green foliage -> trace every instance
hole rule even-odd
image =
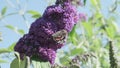
[[[4,9],[3,7],[0,13],[0,20],[4,17],[7,10],[7,7],[5,5]]]
[[[10,66],[10,68],[29,68],[29,66],[25,66],[28,64],[25,64],[30,62],[31,61],[27,62],[27,59],[22,60],[18,60],[16,57],[12,62]]]
[[[5,27],[11,30],[12,30],[18,34],[23,35],[25,33],[24,30],[20,29],[18,29],[15,27],[11,25],[5,25]]]
[[[14,47],[16,43],[12,43],[8,48],[0,48],[0,54],[13,52],[14,51]]]
[[[20,60],[20,58],[19,53],[15,52],[16,58],[11,62],[10,67],[11,68],[30,68],[30,58],[26,56],[25,56],[23,60]]]
[[[33,68],[51,68],[51,66],[49,62],[48,61],[44,62],[40,60],[43,58],[39,59],[38,56],[35,55],[34,57],[33,55],[31,59],[32,61]]]
[[[57,53],[60,54],[60,57],[57,57],[58,60],[60,60],[56,62],[57,66],[53,66],[52,68],[66,68],[64,67],[73,68],[80,68],[78,67],[85,68],[117,68],[117,64],[116,60],[118,60],[118,64],[120,60],[115,57],[120,57],[120,34],[119,27],[120,27],[117,20],[119,20],[117,16],[119,14],[117,11],[120,2],[119,0],[115,0],[115,2],[108,8],[103,7],[101,6],[105,4],[101,4],[101,0],[83,0],[84,5],[86,5],[83,7],[88,9],[86,10],[90,10],[88,14],[87,13],[88,17],[88,20],[77,23],[71,32],[69,34],[68,41],[65,46],[66,47],[69,49],[61,49],[60,51],[64,52],[62,53]],[[30,61],[29,57],[25,57],[24,60],[20,60],[20,58],[18,54],[16,54],[17,58],[16,58],[12,61],[11,66],[10,68],[26,68],[30,66]],[[32,62],[33,68],[51,68],[51,66],[49,62],[42,62],[35,57],[36,58],[31,58],[32,60]],[[22,35],[25,34],[24,30],[22,29],[17,28],[11,24],[6,25],[5,23],[5,27],[13,31],[18,34]],[[12,43],[8,48],[1,48],[0,50],[0,54],[9,53],[10,53],[14,51],[14,47],[16,43]],[[41,17],[41,13],[35,10],[27,10],[27,12],[26,13],[30,14],[32,18],[36,18],[34,19]],[[6,17],[7,7],[3,7],[0,13],[0,20],[4,18],[2,17]],[[1,58],[0,59],[0,63],[5,63],[6,61]],[[80,62],[78,63],[72,61],[73,59],[76,59]],[[114,41],[114,45],[109,44],[109,42],[111,39],[113,43]],[[11,13],[7,15],[13,15],[17,13],[15,12]],[[104,9],[109,10],[105,12],[104,13]],[[2,40],[1,37],[1,33],[0,36],[0,42]],[[79,34],[76,32],[80,32],[80,34]],[[79,30],[81,31],[77,31],[77,29]],[[114,51],[114,47],[116,48]],[[89,15],[90,12],[91,15]],[[77,25],[81,24],[80,25],[80,26]],[[26,21],[25,18],[24,20]],[[106,12],[107,14],[105,14]],[[107,17],[105,16],[107,15]]]
[[[66,66],[69,65],[70,60],[68,56],[66,56],[59,58],[61,63],[61,64]]]
[[[17,43],[12,43],[8,48],[8,50],[13,51],[14,51],[14,47],[16,44]]]
[[[28,13],[32,15],[32,18],[37,18],[41,17],[41,14],[38,12],[33,10],[29,10]]]
[[[86,32],[85,34],[89,37],[89,38],[93,36],[93,27],[91,23],[92,22],[83,22],[82,25],[83,25]]]
[[[49,62],[45,62],[35,61],[33,59],[32,63],[34,68],[51,68],[51,66]]]
[[[72,30],[69,34],[69,38],[70,42],[71,42],[75,45],[77,45],[78,41],[76,38],[77,36],[77,34],[75,30],[76,26],[74,26]]]
[[[13,60],[10,66],[10,68],[20,68],[20,62],[17,58]]]
[[[7,61],[0,59],[0,63],[6,63]]]
[[[0,50],[0,54],[5,53],[10,53],[11,51],[6,48],[1,48]]]
[[[75,48],[73,49],[72,49],[70,53],[71,53],[71,57],[72,56],[76,55],[81,54],[85,51],[84,50],[83,48]]]
[[[95,7],[97,10],[100,9],[100,0],[90,0],[91,3],[93,7]]]
[[[1,12],[1,13],[3,16],[6,12],[7,11],[7,7],[4,7]]]

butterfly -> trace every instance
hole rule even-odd
[[[52,34],[53,40],[60,44],[64,44],[62,43],[66,42],[68,34],[68,32],[67,31],[63,29],[64,30],[57,31],[56,33]]]

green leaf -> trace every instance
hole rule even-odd
[[[40,65],[41,63],[41,68],[51,68],[50,63],[48,62],[41,62]]]
[[[100,39],[95,39],[91,42],[93,42],[91,46],[90,47],[91,51],[98,52],[99,52],[102,45]]]
[[[24,34],[24,30],[20,29],[18,29],[15,27],[11,25],[5,25],[5,27],[6,27],[11,30],[12,30],[17,33],[23,35]]]
[[[33,18],[37,18],[41,17],[41,14],[38,12],[33,10],[29,10],[28,13],[32,15]]]
[[[24,30],[20,29],[18,29],[18,32],[22,35],[26,34],[25,33]]]
[[[91,2],[93,6],[97,6],[99,2],[100,4],[100,1],[98,0],[91,0]]]
[[[84,51],[84,49],[82,48],[76,48],[72,50],[71,51],[71,56],[78,55],[78,54],[82,54]]]
[[[69,65],[70,60],[71,61],[67,56],[63,56],[65,57],[60,58],[60,63],[63,65],[67,65],[65,66]]]
[[[42,16],[37,14],[35,15],[33,15],[32,18],[36,18],[36,19]]]
[[[33,68],[41,68],[40,63],[40,62],[33,60],[32,59]]]
[[[4,26],[12,30],[15,30],[15,27],[11,25],[8,25]]]
[[[4,7],[1,12],[2,16],[3,15],[6,13],[7,7]]]
[[[12,52],[6,48],[1,48],[0,50],[0,54],[5,53],[7,53]]]
[[[44,62],[32,60],[32,65],[33,63],[34,68],[51,68],[51,66],[49,62]]]
[[[20,56],[18,52],[15,52],[16,57],[12,62],[10,65],[10,68],[30,68],[30,58],[26,56],[24,56],[24,60],[20,60]]]
[[[83,25],[85,30],[86,30],[87,33],[85,34],[89,37],[92,37],[93,35],[93,30],[92,23],[90,22],[83,22],[82,25]]]
[[[30,59],[27,55],[24,59],[25,60],[21,60],[20,63],[20,68],[30,68]]]
[[[8,61],[2,60],[0,58],[0,63],[6,63]]]
[[[112,22],[108,24],[108,27],[106,27],[106,31],[108,36],[112,39],[114,38],[117,31],[116,28],[116,27],[113,23],[115,22]]]
[[[14,47],[16,43],[14,43],[7,48],[1,48],[0,50],[0,54],[5,53],[9,53],[13,51],[14,51]]]
[[[75,45],[77,45],[78,40],[77,39],[77,34],[75,30],[76,26],[74,26],[72,30],[69,34],[69,40]]]
[[[32,10],[30,10],[27,12],[33,15],[40,14],[39,12]]]
[[[95,16],[96,19],[99,19],[103,17],[101,13],[96,12],[94,16]]]
[[[20,68],[20,61],[16,58],[15,58],[10,65],[10,68]]]
[[[14,51],[14,47],[16,44],[17,43],[12,43],[8,48],[8,50],[13,51]]]

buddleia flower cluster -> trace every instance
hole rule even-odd
[[[22,60],[24,56],[29,56],[31,58],[35,56],[38,56],[36,57],[43,61],[48,61],[52,64],[54,64],[57,49],[60,49],[63,45],[64,47],[65,42],[63,43],[58,43],[54,40],[52,35],[61,30],[66,30],[68,34],[70,32],[79,19],[79,14],[76,9],[71,3],[71,0],[56,0],[56,1],[55,5],[48,6],[45,10],[42,16],[43,17],[38,18],[35,22],[32,23],[28,33],[26,34],[21,38],[19,40],[14,48],[14,50],[20,53],[20,57]]]

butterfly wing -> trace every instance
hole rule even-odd
[[[68,33],[67,32],[66,30],[62,30],[58,31],[51,36],[53,36],[53,40],[60,44],[64,44],[62,43],[66,42]]]

